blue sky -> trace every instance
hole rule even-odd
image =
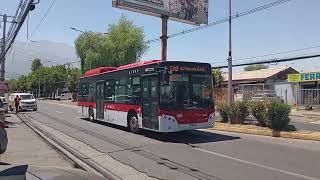
[[[292,1],[267,10],[243,17],[241,17],[233,21],[233,53],[234,59],[238,59],[313,46],[320,45],[320,25],[318,22],[320,15],[319,9],[320,5],[320,0],[292,0]],[[111,4],[111,0],[56,0],[56,2],[48,15],[39,28],[30,39],[35,40],[48,40],[65,43],[74,46],[73,42],[79,34],[69,29],[70,25],[79,29],[102,32],[106,31],[108,24],[115,23],[122,14],[126,15],[129,19],[133,20],[136,25],[144,28],[147,40],[159,37],[161,33],[161,20],[158,18],[127,11],[113,8]],[[228,24],[225,23],[200,31],[170,39],[168,42],[168,60],[199,61],[214,64],[223,64],[227,56],[228,48]],[[209,0],[209,22],[217,20],[228,16],[228,0]],[[30,15],[29,31],[32,32],[53,0],[42,0]],[[233,0],[233,13],[240,12],[274,1],[275,0]],[[303,69],[320,68],[319,58],[314,59],[284,63],[277,66],[293,66],[299,70]],[[0,0],[0,12],[3,13],[13,14],[19,1],[20,0]],[[141,59],[159,59],[161,50],[160,42],[150,44],[150,51]],[[192,25],[171,21],[169,22],[169,34],[193,27]],[[320,48],[310,50],[274,56],[269,57],[282,57],[318,53]],[[26,41],[26,25],[24,25],[22,31],[19,33],[18,40]]]

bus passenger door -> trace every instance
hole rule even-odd
[[[145,76],[147,77],[142,77],[142,86],[143,90],[142,101],[142,116],[143,120],[142,121],[143,127],[150,129],[157,130],[159,129],[158,110],[158,80],[157,76]]]
[[[96,85],[96,117],[97,119],[101,119],[104,120],[104,82],[97,82]]]

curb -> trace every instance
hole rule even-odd
[[[300,117],[320,117],[320,115],[316,114],[301,114],[303,115],[295,114],[289,114],[289,116]]]
[[[245,126],[236,127],[232,125],[223,123],[216,122],[214,128],[211,128],[214,130],[231,132],[247,134],[258,135],[268,136],[277,137],[287,138],[296,139],[309,140],[320,141],[320,132],[312,132],[302,131],[290,132],[278,131],[274,131],[270,129],[256,129],[244,127]]]

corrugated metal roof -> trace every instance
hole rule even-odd
[[[274,75],[290,68],[292,67],[284,67],[282,68],[271,68],[258,70],[252,71],[247,71],[237,72],[233,73],[233,81],[250,80],[254,80],[265,79],[270,77]],[[228,79],[228,74],[226,73],[223,74],[224,81],[227,81]]]
[[[303,70],[302,73],[307,73],[320,72],[320,69],[311,69],[307,70]]]

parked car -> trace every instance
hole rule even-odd
[[[3,104],[2,108],[6,111],[5,112],[6,114],[8,111],[8,103],[4,97],[0,97],[0,100]]]
[[[12,93],[14,94],[10,94],[9,99],[9,108],[12,112],[14,110],[15,106],[15,99],[17,95],[20,97],[20,101],[18,109],[19,111],[32,110],[36,111],[37,109],[37,104],[36,100],[32,94],[28,93]]]
[[[5,113],[4,109],[0,108],[0,154],[2,154],[6,151],[8,142],[7,133],[5,129]],[[0,103],[0,107],[2,105],[1,101]]]

